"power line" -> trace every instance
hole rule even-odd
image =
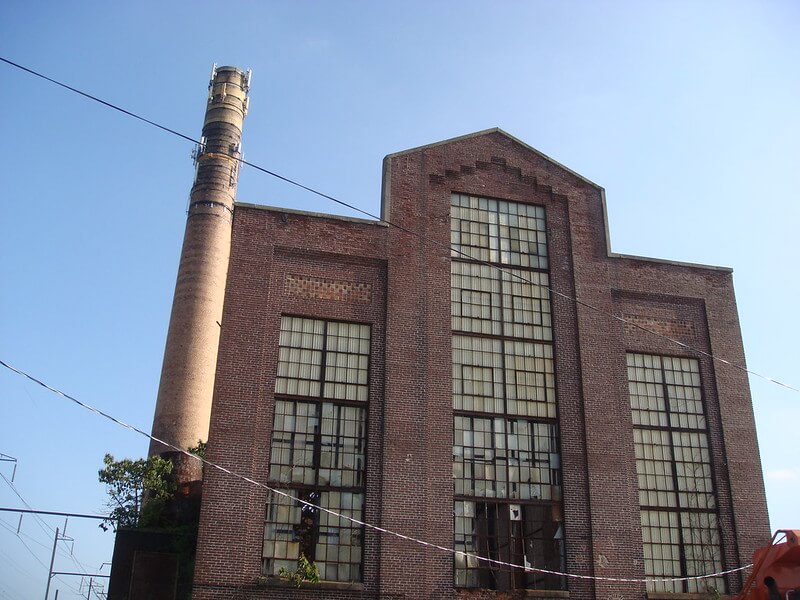
[[[21,513],[26,512],[32,514],[34,518],[42,529],[48,536],[55,532],[55,529],[45,522],[40,515],[45,514],[50,514],[68,517],[71,515],[65,513],[61,514],[52,512],[33,510],[31,506],[23,497],[14,484],[10,481],[0,472],[0,477],[5,481],[16,495],[26,507],[28,511],[17,511]],[[83,570],[87,570],[78,558],[73,554],[72,550],[68,553],[62,548],[60,554],[67,557],[78,567]],[[65,521],[65,529],[66,527],[66,519]]]
[[[51,550],[51,547],[38,540],[34,537],[22,531],[17,532],[12,525],[0,518],[0,527],[2,527],[11,533],[19,537],[24,537],[34,544],[41,547],[46,550]],[[71,555],[64,549],[60,547],[59,552],[60,556],[64,557],[68,557]]]
[[[49,568],[44,563],[26,543],[22,538],[22,536],[26,537],[34,543],[46,550],[50,550],[50,547],[37,540],[31,536],[21,532],[17,533],[9,524],[2,520],[0,520],[0,526],[16,536],[18,539],[28,551],[35,560],[45,569]],[[80,591],[59,577],[58,580],[78,595]],[[60,552],[62,556],[66,555],[62,552]]]
[[[14,525],[0,518],[0,526],[9,532],[17,536],[23,536],[29,539],[33,543],[47,550],[51,549],[47,545],[38,540],[32,536],[21,531],[17,532],[14,527]]]
[[[16,472],[18,464],[18,460],[14,457],[7,455],[3,453],[0,453],[0,462],[11,462],[13,465],[11,477],[11,482],[13,482]]]
[[[4,552],[0,551],[0,555],[4,560],[4,564],[14,567],[17,571],[27,578],[27,579],[32,580],[37,577],[29,571],[15,560],[9,555]]]
[[[11,533],[19,537],[24,537],[33,543],[47,550],[51,550],[51,546],[46,545],[32,536],[22,531],[17,532],[12,525],[0,518],[0,527],[2,527]],[[64,548],[59,547],[57,551],[60,556],[67,558],[72,558],[72,561],[78,566],[83,569],[84,568],[71,553]]]
[[[49,569],[47,565],[45,564],[22,538],[21,536],[14,534],[17,538],[36,561],[45,569]],[[78,594],[80,593],[78,589],[74,587],[64,580],[59,577],[59,581],[62,583],[75,593]],[[0,522],[7,529],[13,533],[13,529],[9,528],[4,522]]]
[[[536,285],[531,280],[508,269],[487,261],[473,259],[467,254],[452,246],[430,238],[424,234],[414,231],[387,219],[325,193],[237,156],[228,156],[233,160],[313,194],[416,237],[430,244],[449,248],[451,252],[470,259],[476,263],[488,266],[525,283]],[[542,286],[556,296],[609,317],[614,320],[665,340],[687,350],[695,352],[712,360],[754,376],[781,387],[800,394],[800,389],[773,378],[752,370],[743,365],[732,362],[696,347],[685,343],[584,301],[577,297],[566,294],[548,286]],[[0,55],[0,61],[112,109],[197,145],[201,145],[201,141],[107,101],[5,58]]]
[[[17,538],[23,545],[33,557],[43,568],[47,569],[47,566],[25,542],[19,535]],[[13,530],[12,531],[13,534]]]
[[[30,74],[73,92],[86,98],[92,100],[131,117],[144,122],[160,129],[189,141],[199,143],[192,138],[165,126],[159,124],[118,106],[110,102],[104,100],[35,71],[5,58],[0,56],[0,61],[4,62]]]
[[[28,509],[32,508],[26,501],[19,492],[14,484],[10,481],[0,472],[0,477],[5,481],[13,492]],[[41,529],[49,536],[54,532],[53,528],[48,526],[40,517],[34,515],[35,520]]]
[[[228,475],[291,500],[363,527],[429,548],[442,551],[453,555],[467,557],[497,565],[521,569],[526,571],[577,579],[598,581],[639,583],[654,582],[674,582],[707,579],[749,569],[752,564],[710,574],[686,577],[662,578],[622,578],[582,575],[513,564],[457,550],[397,532],[345,515],[294,496],[284,491],[274,488],[208,460],[148,433],[80,400],[58,389],[54,388],[33,376],[0,360],[0,365],[28,379],[50,391],[67,399],[85,409],[180,453]]]

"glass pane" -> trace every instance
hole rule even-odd
[[[703,403],[698,361],[694,359],[628,353],[627,358],[630,399],[634,424],[634,438],[639,485],[646,575],[650,577],[687,577],[721,571],[721,554],[718,523],[715,516],[716,501],[711,469],[709,441]],[[706,592],[709,585],[721,592],[725,591],[723,579],[669,582],[648,582],[648,590],[672,592]]]

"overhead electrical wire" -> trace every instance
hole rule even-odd
[[[15,528],[15,525],[12,524],[3,519],[0,519],[0,526],[7,530],[15,535],[25,537],[30,541],[46,550],[51,550],[51,547],[30,535],[21,531],[18,533]]]
[[[4,62],[21,70],[89,99],[99,103],[105,106],[151,125],[171,134],[175,135],[191,142],[198,143],[197,141],[190,137],[125,109],[85,92],[14,62],[3,57],[0,57],[0,61]]]
[[[45,569],[50,569],[17,533],[3,521],[0,521],[0,526],[12,533],[13,533],[35,560]],[[69,583],[56,574],[52,576],[57,579],[76,594],[80,594],[80,591]],[[47,549],[47,547],[41,544],[45,549]]]
[[[13,525],[2,519],[0,519],[0,526],[21,539],[23,536],[31,542],[49,552],[52,548],[52,546],[44,543],[32,536],[21,531],[17,532]],[[62,548],[58,548],[60,556],[69,558],[71,554],[67,552]],[[78,563],[74,563],[83,570],[86,571],[85,567],[84,567]]]
[[[23,545],[33,557],[43,568],[48,569],[48,567],[25,542],[21,537],[17,535],[17,538]],[[3,528],[16,535],[12,528],[11,528],[2,523]]]
[[[9,566],[13,567],[21,574],[26,578],[32,580],[37,577],[29,571],[15,560],[9,555],[4,552],[0,550],[0,558],[3,558],[4,560],[3,564]]]
[[[68,399],[84,408],[146,437],[202,462],[229,475],[306,505],[362,526],[426,546],[462,556],[470,556],[485,562],[543,573],[573,578],[617,582],[660,582],[693,580],[714,577],[750,568],[751,565],[707,575],[690,577],[654,579],[639,579],[586,576],[520,566],[466,553],[401,534],[338,513],[295,497],[199,457],[145,432],[48,385],[28,374],[0,361],[1,365]],[[594,306],[580,299],[548,287],[551,293],[576,304],[610,317],[615,320],[651,334],[716,361],[796,392],[800,392],[797,388],[734,363],[628,320],[623,317]],[[419,238],[426,243],[448,248],[451,252],[463,256],[469,256],[458,249],[405,227],[287,177],[238,157],[231,157],[242,164],[371,218]],[[149,119],[2,57],[0,61],[89,99],[183,139],[199,145],[200,141]],[[521,281],[532,284],[531,280],[495,264],[480,260],[475,262],[486,265]]]
[[[474,262],[488,266],[525,283],[536,285],[527,278],[488,261],[476,260],[451,245],[443,243],[344,201],[237,156],[229,156],[240,163],[282,181],[340,205],[358,213],[419,238],[429,244],[449,248],[451,252],[470,259]],[[750,369],[743,365],[738,364],[717,356],[700,348],[685,343],[584,301],[576,296],[569,295],[548,286],[542,286],[556,296],[609,317],[614,320],[665,340],[669,342],[718,362],[799,394],[800,388],[788,384]],[[202,145],[201,141],[114,104],[3,57],[0,55],[0,61],[112,109],[197,145]]]
[[[89,572],[86,566],[74,555],[72,551],[68,552],[63,548],[58,547],[59,554],[70,559],[73,564],[85,572]],[[56,529],[52,527],[38,514],[34,512],[32,515],[35,521],[37,522],[44,533],[49,536],[56,533]],[[0,473],[0,478],[2,478],[27,509],[33,510],[32,506],[24,498],[13,483],[6,478],[4,474]],[[67,541],[63,539],[58,541]],[[63,535],[66,535],[64,531]]]
[[[12,491],[20,500],[26,508],[31,509],[32,508],[21,495],[15,486],[4,474],[0,473],[0,477],[9,487]],[[55,530],[47,525],[41,518],[34,514],[34,517],[37,523],[45,534],[49,536],[53,534]]]
[[[14,367],[0,359],[0,365],[13,372],[28,379],[53,393],[59,395],[83,408],[147,438],[230,476],[309,507],[324,512],[341,520],[345,520],[360,526],[426,547],[442,551],[453,555],[473,559],[500,566],[510,567],[526,571],[575,579],[610,582],[643,583],[673,582],[708,579],[752,568],[752,564],[704,575],[684,577],[660,578],[625,578],[596,576],[575,574],[514,564],[457,550],[375,525],[340,513],[294,496],[284,491],[269,486],[204,458],[150,434],[135,426],[127,423],[60,390],[51,386],[30,374]]]
[[[32,543],[40,547],[49,552],[51,551],[52,546],[44,543],[30,535],[21,531],[17,532],[13,525],[2,519],[0,519],[0,526],[17,537],[22,541],[23,537],[28,539]],[[59,548],[58,555],[65,557],[71,556],[63,548]],[[40,561],[39,561],[41,565],[47,567]],[[81,568],[85,570],[82,566]]]

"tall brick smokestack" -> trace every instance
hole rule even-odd
[[[242,127],[247,110],[250,73],[228,66],[214,66],[202,134],[202,145],[197,150],[197,170],[190,197],[187,221],[171,315],[152,431],[153,436],[185,449],[207,440],[230,249],[232,217],[240,164]],[[159,443],[151,442],[150,455],[159,454],[172,457],[178,482],[184,483],[201,479],[200,464]]]

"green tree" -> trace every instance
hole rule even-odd
[[[99,482],[106,484],[109,499],[107,506],[110,510],[109,518],[99,526],[107,531],[109,526],[115,530],[119,527],[146,527],[158,524],[165,505],[175,492],[176,487],[170,476],[173,466],[169,460],[156,456],[138,460],[124,459],[118,461],[110,454],[106,454],[103,460],[104,468],[98,471]]]

